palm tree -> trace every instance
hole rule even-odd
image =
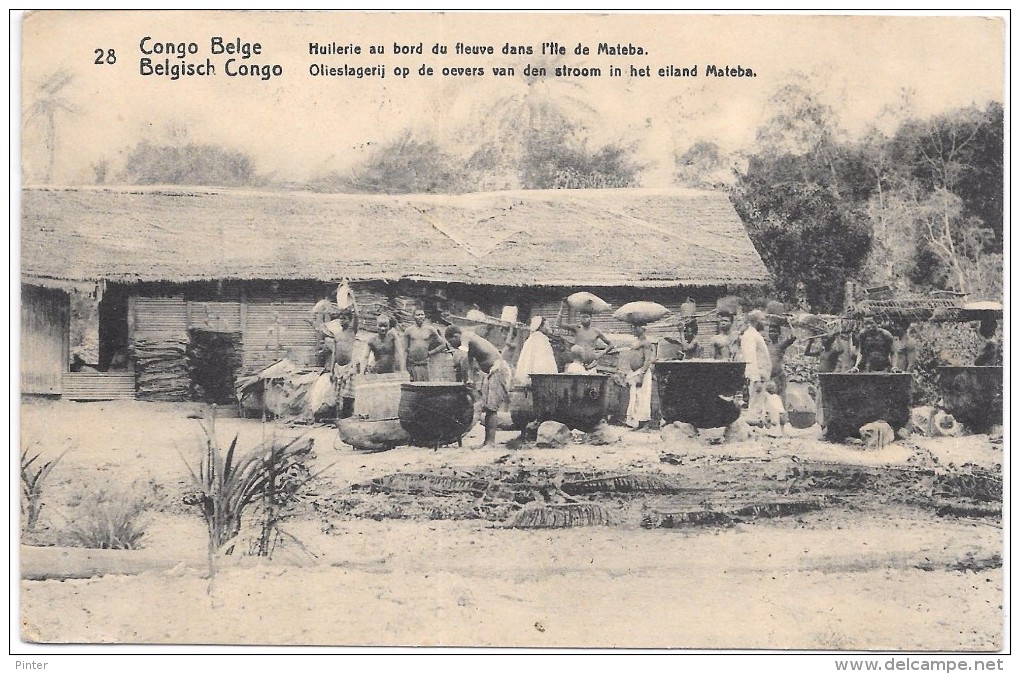
[[[52,182],[55,162],[57,133],[56,132],[56,117],[59,112],[75,112],[76,108],[64,95],[64,90],[75,80],[75,75],[63,68],[50,74],[36,87],[34,99],[28,109],[25,119],[25,125],[32,123],[41,125],[45,147],[47,152],[47,166],[44,182],[48,183]]]
[[[582,136],[587,124],[598,119],[598,114],[583,83],[575,79],[554,76],[555,67],[562,64],[562,59],[549,56],[532,56],[521,59],[515,67],[515,77],[500,80],[501,96],[486,99],[472,116],[474,123],[461,129],[460,139],[464,144],[479,148],[496,165],[488,167],[511,187],[520,187],[518,173],[528,140],[549,135],[562,138]],[[532,70],[526,75],[524,71],[528,64]]]

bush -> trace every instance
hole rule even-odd
[[[132,184],[154,184],[234,186],[251,185],[257,182],[254,162],[246,153],[229,149],[213,144],[198,144],[194,143],[158,145],[143,140],[129,152],[126,163],[125,180]]]
[[[85,548],[131,550],[142,547],[142,541],[148,521],[144,516],[147,509],[146,500],[134,494],[111,489],[101,488],[83,496],[74,511],[73,517],[69,519],[64,533],[71,545]]]

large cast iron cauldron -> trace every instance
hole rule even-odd
[[[410,439],[398,420],[394,418],[382,419],[368,419],[346,418],[337,420],[338,433],[342,441],[352,446],[355,450],[367,452],[377,452],[391,450],[397,446],[407,444]]]
[[[447,382],[412,382],[402,384],[398,415],[400,423],[409,436],[413,444],[436,447],[460,441],[471,429],[475,421],[473,400],[465,384]]]
[[[745,363],[737,362],[694,359],[658,361],[654,365],[658,388],[660,408],[664,420],[668,423],[677,421],[690,424],[697,428],[715,428],[729,425],[739,418],[740,410],[732,398],[743,389],[744,381]]]
[[[509,410],[514,428],[523,431],[528,424],[535,420],[535,415],[531,391],[529,387],[519,386],[514,386],[509,393]]]
[[[939,368],[940,384],[946,411],[971,431],[977,433],[986,433],[995,425],[1001,425],[1003,421],[1003,366],[947,366]]]
[[[910,414],[912,376],[908,373],[875,372],[871,373],[818,373],[823,422],[825,426],[825,438],[839,442],[848,437],[860,437],[859,428],[874,421],[886,421],[896,432],[909,422]]]
[[[591,431],[607,414],[607,390],[610,379],[609,375],[531,374],[533,410],[537,421],[557,421],[570,427],[585,431]]]

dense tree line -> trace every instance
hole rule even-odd
[[[842,304],[842,287],[848,278],[872,285],[890,285],[903,292],[944,289],[985,297],[1002,296],[1003,166],[1003,107],[997,103],[958,109],[928,119],[902,118],[891,134],[873,129],[861,139],[847,140],[830,109],[818,102],[812,91],[792,84],[772,98],[774,114],[759,131],[756,146],[730,188],[732,200],[784,300],[793,300],[798,282],[806,284],[810,305],[821,311],[838,311]],[[705,144],[678,157],[678,174],[704,161],[719,164],[717,149]]]

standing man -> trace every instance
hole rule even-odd
[[[497,413],[501,407],[509,401],[509,394],[513,373],[503,354],[489,341],[475,334],[462,332],[459,326],[451,325],[446,328],[445,337],[448,344],[456,350],[463,343],[467,345],[469,363],[473,361],[484,374],[481,386],[480,401],[484,416],[485,437],[482,447],[496,445]]]
[[[646,335],[646,328],[642,325],[638,324],[633,326],[632,331],[637,340],[637,344],[631,348],[629,356],[630,360],[631,371],[627,376],[627,381],[630,387],[630,392],[626,424],[633,429],[638,430],[649,425],[651,420],[652,374],[652,366],[654,361],[653,348]]]
[[[697,342],[697,338],[699,326],[696,318],[689,318],[683,326],[679,343],[684,360],[697,359],[702,357],[702,346]]]
[[[986,317],[981,320],[978,327],[978,333],[984,340],[983,344],[974,364],[977,366],[1001,366],[1003,363],[1002,353],[996,335],[998,327],[998,322],[996,318],[992,317]]]
[[[874,319],[867,318],[863,329],[859,332],[857,340],[858,348],[858,353],[856,361],[850,372],[889,372],[892,368],[892,359],[894,339],[890,332],[878,326]]]
[[[817,373],[831,373],[840,371],[840,364],[841,358],[845,352],[845,348],[837,331],[830,334],[811,337],[805,349],[805,356],[818,357]]]
[[[726,309],[720,309],[717,313],[719,317],[718,332],[712,339],[711,344],[712,354],[712,358],[716,360],[730,361],[735,359],[736,351],[734,348],[736,340],[734,333],[734,314],[730,311]]]
[[[377,319],[377,332],[368,342],[369,353],[374,356],[375,362],[371,372],[382,374],[401,371],[403,359],[398,358],[398,351],[402,345],[396,329],[392,327],[389,316],[381,313]],[[368,371],[367,367],[363,370]]]
[[[893,329],[894,342],[893,347],[892,367],[894,371],[907,372],[913,371],[917,361],[918,343],[910,334],[910,321],[903,320],[894,324]]]
[[[598,347],[600,342],[605,345],[605,351],[614,348],[613,342],[607,338],[602,331],[592,326],[592,312],[584,311],[579,313],[580,324],[565,324],[560,313],[559,327],[569,330],[574,333],[574,344],[582,347],[586,351],[585,363],[588,367],[596,360]]]
[[[785,406],[786,400],[787,378],[784,368],[785,351],[794,343],[796,339],[792,333],[782,340],[782,326],[779,320],[774,319],[769,323],[767,345],[771,363],[770,381],[774,382],[776,386],[776,392]]]
[[[425,324],[426,316],[423,308],[418,308],[413,315],[415,324],[407,329],[404,334],[404,339],[406,358],[405,367],[410,376],[412,382],[429,380],[429,360],[430,356],[449,350],[449,346],[436,327]]]
[[[340,311],[338,318],[327,321],[322,319],[334,314],[329,313],[329,302],[325,301],[325,310],[320,312],[323,302],[316,305],[313,323],[316,329],[324,337],[324,344],[328,352],[325,364],[325,370],[330,373],[335,388],[338,404],[338,418],[347,418],[353,415],[354,407],[354,389],[353,380],[357,370],[357,364],[353,362],[355,342],[358,329],[357,305],[352,296],[350,306]]]
[[[549,329],[548,323],[542,316],[534,316],[530,323],[530,333],[523,345],[518,358],[515,372],[517,385],[530,386],[530,375],[535,374],[556,374],[558,370],[554,352],[548,337]]]
[[[752,420],[762,419],[767,412],[767,400],[766,385],[772,374],[772,365],[768,347],[761,333],[764,326],[765,314],[760,310],[753,310],[747,314],[748,325],[741,334],[739,340],[739,357],[745,361],[745,378],[748,383],[748,413]]]

